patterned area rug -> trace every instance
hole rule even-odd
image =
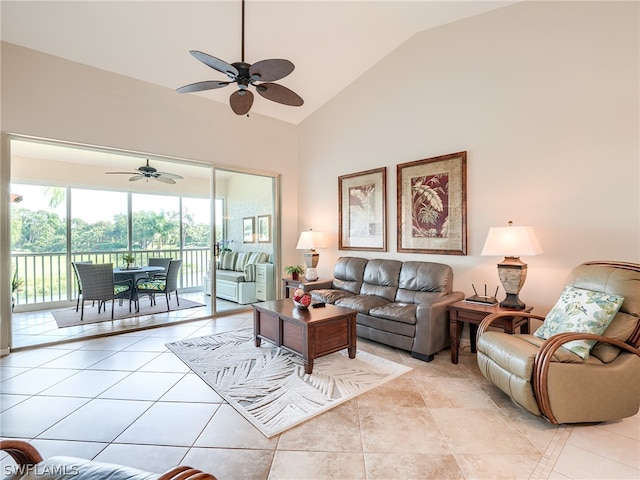
[[[263,340],[260,347],[255,347],[252,328],[235,331],[167,344],[168,348],[176,355],[232,406],[268,438],[280,433],[315,416],[411,370],[409,367],[358,350],[355,359],[349,359],[346,349],[314,360],[313,374],[305,374],[302,359]]]
[[[97,305],[93,306],[91,301],[86,301],[84,308],[84,316],[82,322],[80,319],[80,311],[76,312],[75,305],[71,308],[56,310],[52,310],[52,314],[59,328],[109,321],[111,321],[111,302],[107,302],[106,311],[102,310],[98,314]],[[151,307],[148,298],[141,298],[139,312],[135,312],[135,307],[132,303],[132,310],[130,313],[128,301],[124,301],[122,306],[117,300],[114,309],[114,320],[161,313],[167,313],[167,304],[164,295],[156,297],[156,305]],[[171,311],[181,310],[205,306],[204,304],[180,298],[180,305],[178,305],[174,294],[169,302]]]

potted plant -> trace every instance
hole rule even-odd
[[[16,267],[13,274],[11,285],[12,300],[11,307],[13,312],[16,302],[15,293],[21,291],[24,286],[24,280],[18,276],[18,271]]]
[[[288,274],[290,274],[293,280],[298,280],[300,274],[304,273],[304,267],[300,265],[294,265],[292,266],[285,266],[284,271]]]
[[[132,253],[128,253],[123,255],[123,261],[124,261],[126,265],[126,269],[129,269],[135,262],[135,258],[133,254]]]

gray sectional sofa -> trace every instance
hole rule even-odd
[[[357,335],[372,340],[411,352],[413,357],[430,362],[436,353],[450,346],[449,327],[447,305],[464,299],[464,293],[453,291],[453,271],[449,265],[430,262],[369,259],[354,257],[341,257],[336,262],[333,280],[314,282],[308,286],[314,302],[325,302],[357,310]]]

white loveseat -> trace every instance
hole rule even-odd
[[[235,302],[239,304],[247,304],[256,302],[256,281],[255,265],[259,263],[271,263],[270,254],[263,252],[236,252],[222,251],[218,257],[216,263],[216,297]]]

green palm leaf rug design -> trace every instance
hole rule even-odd
[[[167,347],[232,406],[268,438],[278,434],[315,416],[411,370],[405,366],[359,350],[353,360],[349,358],[346,350],[315,359],[312,375],[305,374],[302,359],[266,341],[259,347],[255,347],[252,328],[169,343]]]

